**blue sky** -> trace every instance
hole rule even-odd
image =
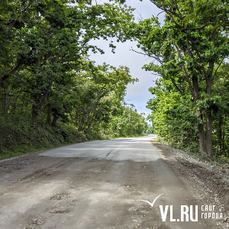
[[[133,85],[131,84],[127,86],[127,94],[125,97],[125,102],[132,104],[133,103],[139,114],[143,112],[149,115],[150,110],[146,108],[147,102],[152,96],[148,89],[154,85],[154,81],[157,77],[149,72],[142,70],[142,66],[145,64],[153,61],[152,59],[146,56],[138,54],[129,50],[132,48],[137,51],[136,42],[128,41],[124,43],[114,43],[116,46],[116,50],[114,55],[109,48],[109,42],[102,40],[98,41],[93,41],[92,44],[96,44],[105,51],[105,54],[91,54],[90,59],[96,61],[96,64],[101,64],[105,62],[116,67],[123,65],[128,67],[133,78],[138,78],[140,82],[137,82]],[[134,12],[135,18],[137,20],[150,18],[152,15],[156,16],[162,11],[153,4],[148,0],[143,0],[142,2],[139,0],[127,0],[126,4],[136,9]],[[160,21],[163,22],[163,14],[160,14]],[[105,2],[101,1],[97,0],[97,2]]]

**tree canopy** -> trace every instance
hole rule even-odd
[[[143,114],[137,114],[135,108],[124,104],[124,98],[127,84],[138,81],[131,77],[129,69],[124,66],[114,67],[107,64],[97,65],[91,60],[88,52],[105,53],[100,47],[93,45],[91,41],[98,39],[109,40],[113,38],[121,42],[128,40],[136,39],[143,53],[153,58],[153,62],[144,66],[144,70],[156,72],[160,77],[156,82],[155,86],[149,89],[154,96],[147,105],[152,111],[148,118],[153,121],[153,130],[166,141],[178,147],[198,152],[202,155],[209,158],[228,156],[229,150],[229,122],[228,118],[229,106],[228,60],[229,50],[228,46],[229,8],[227,1],[215,0],[210,1],[152,0],[150,1],[165,13],[165,19],[162,25],[156,16],[136,23],[133,19],[133,9],[125,5],[125,1],[112,0],[108,3],[99,4],[89,0],[53,0],[4,0],[0,5],[1,14],[0,23],[0,115],[6,117],[24,116],[29,118],[34,122],[46,123],[53,128],[63,123],[75,126],[77,130],[86,134],[89,140],[93,138],[93,132],[118,136],[137,135],[147,130],[147,124]],[[110,51],[115,52],[115,45],[110,41]]]
[[[225,137],[228,133],[222,134],[222,120],[225,119],[224,125],[227,123],[228,103],[224,96],[219,96],[219,82],[224,82],[228,74],[226,71],[223,76],[221,70],[227,66],[226,60],[229,56],[228,39],[228,22],[229,8],[226,2],[215,0],[210,2],[206,1],[177,1],[169,0],[161,1],[151,0],[156,6],[165,12],[165,19],[162,26],[156,17],[139,22],[136,26],[135,31],[140,48],[155,61],[143,67],[147,70],[157,72],[162,78],[156,83],[156,87],[149,90],[157,97],[149,102],[147,106],[153,110],[152,115],[156,131],[162,136],[174,142],[183,142],[185,137],[191,144],[196,141],[198,134],[199,144],[199,148],[202,154],[207,154],[211,159],[215,152],[225,153],[222,149],[222,142],[225,146]],[[215,133],[219,132],[216,138]]]
[[[115,2],[98,4],[93,1],[83,0],[79,1],[67,0],[3,0],[0,5],[1,14],[0,21],[0,115],[7,117],[23,116],[31,118],[33,122],[43,122],[54,128],[59,123],[67,123],[74,126],[78,131],[82,131],[89,135],[88,139],[93,138],[93,132],[99,133],[115,117],[122,117],[123,113],[127,108],[123,105],[127,84],[137,82],[131,76],[126,66],[115,67],[105,64],[98,66],[90,60],[89,52],[105,53],[100,47],[93,45],[91,41],[98,39],[106,39],[113,38],[120,42],[132,39],[128,31],[129,26],[133,20],[133,9],[124,5]],[[141,131],[137,130],[133,134],[145,131],[145,122],[143,116],[138,116],[134,122],[144,122],[144,128],[140,127]],[[110,49],[113,53],[115,49],[114,44],[110,42]],[[111,134],[117,130],[110,128]]]

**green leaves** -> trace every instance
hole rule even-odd
[[[146,54],[154,59],[154,62],[144,66],[144,69],[155,72],[162,77],[158,81],[157,79],[155,88],[150,88],[150,92],[158,97],[149,101],[148,106],[153,111],[152,116],[155,131],[161,136],[174,145],[176,141],[180,141],[178,136],[179,132],[183,136],[187,135],[195,141],[197,141],[187,134],[185,125],[189,127],[191,132],[195,135],[199,134],[200,150],[205,151],[204,146],[206,143],[208,153],[212,158],[213,152],[212,142],[213,126],[219,133],[218,142],[222,147],[222,117],[227,114],[227,106],[226,98],[220,91],[218,84],[223,85],[224,93],[227,86],[223,79],[228,76],[228,71],[220,74],[221,82],[217,81],[222,65],[229,54],[228,41],[228,17],[229,9],[228,5],[219,0],[203,1],[204,0],[192,1],[175,1],[168,0],[162,1],[152,0],[152,2],[165,12],[165,20],[162,26],[159,24],[157,19],[149,19],[139,23],[136,27],[136,36],[140,47]],[[175,93],[180,93],[181,98],[176,98]],[[205,142],[204,130],[208,136]],[[183,101],[182,97],[186,97],[187,101]],[[218,123],[221,127],[216,127]],[[193,122],[196,118],[196,124]]]
[[[0,61],[0,66],[4,66],[0,71],[0,84],[16,72],[26,68],[31,68],[37,69],[48,62],[65,63],[64,68],[73,68],[73,60],[76,64],[80,56],[87,54],[90,49],[95,52],[99,51],[103,54],[103,50],[98,47],[89,44],[90,40],[103,38],[108,40],[108,37],[117,37],[118,40],[123,41],[130,38],[127,32],[126,27],[130,24],[133,17],[130,9],[125,6],[119,6],[115,4],[100,4],[94,5],[89,1],[80,1],[80,4],[70,5],[71,1],[66,0],[58,1],[50,1],[39,0],[29,2],[25,4],[21,1],[10,1],[8,7],[4,8],[1,15],[1,19],[2,23],[0,28],[3,32],[0,38],[0,49],[4,57]],[[111,44],[112,51],[116,48]]]
[[[158,96],[149,101],[147,107],[152,110],[152,114],[149,116],[152,120],[153,125],[154,133],[161,137],[170,144],[176,147],[184,148],[189,147],[191,139],[194,143],[197,139],[197,125],[199,122],[197,115],[195,114],[195,110],[188,96],[181,96],[176,92],[169,92],[165,90],[162,86],[159,86],[159,83],[156,83],[157,87],[151,88],[150,91],[153,95],[154,94]]]
[[[144,115],[145,114],[138,114],[133,105],[132,104],[128,105],[123,104],[125,105],[120,107],[120,112],[111,118],[110,122],[107,126],[107,130],[108,129],[110,134],[114,137],[119,137],[138,136],[143,134],[148,128]]]
[[[0,6],[1,11],[0,20],[0,105],[1,115],[15,115],[22,114],[30,118],[34,121],[46,122],[55,129],[58,122],[69,123],[87,134],[89,139],[93,138],[93,130],[99,131],[104,126],[108,127],[109,121],[115,116],[121,115],[124,109],[122,104],[127,84],[137,82],[130,75],[128,67],[122,66],[118,68],[107,65],[97,66],[89,60],[88,51],[105,53],[100,47],[92,44],[90,40],[114,38],[121,42],[131,39],[132,29],[135,25],[133,21],[132,9],[124,5],[113,3],[96,4],[89,0],[74,1],[70,0],[39,0],[33,1],[13,0],[4,2]],[[110,46],[112,52],[116,51],[115,46],[111,41]],[[138,116],[135,111],[131,111],[132,116]],[[136,118],[135,122],[139,121],[139,126],[142,118]],[[142,132],[144,128],[134,128]]]

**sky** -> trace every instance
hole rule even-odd
[[[153,61],[153,59],[143,55],[134,52],[130,50],[132,48],[137,51],[136,42],[132,41],[128,41],[124,43],[120,43],[114,42],[116,46],[115,54],[112,53],[109,47],[109,42],[102,40],[98,40],[91,42],[101,48],[105,51],[105,54],[90,54],[90,59],[94,61],[100,65],[105,62],[113,66],[118,67],[121,65],[126,66],[130,69],[130,73],[133,78],[138,78],[139,82],[135,82],[135,84],[129,84],[127,87],[127,93],[125,97],[125,102],[129,104],[133,104],[139,113],[145,113],[146,115],[150,114],[150,110],[146,108],[147,102],[151,97],[152,99],[152,94],[148,91],[149,87],[154,86],[154,82],[158,77],[149,72],[142,69],[143,65],[149,63]],[[151,18],[153,14],[153,16],[157,16],[161,11],[152,3],[148,0],[143,0],[142,2],[139,0],[127,0],[126,4],[136,9],[134,12],[135,20],[138,21],[141,19]],[[159,21],[163,23],[163,14],[159,14]],[[98,2],[102,2],[101,0],[97,0]]]

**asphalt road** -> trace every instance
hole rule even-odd
[[[164,160],[166,156],[161,150],[153,145],[151,141],[153,135],[144,137],[119,139],[89,142],[76,144],[6,160],[0,161],[0,229],[7,229],[57,228],[66,229],[86,229],[137,228],[141,229],[154,228],[222,228],[216,225],[216,221],[201,218],[201,205],[209,206],[196,196],[189,192],[192,184],[184,184],[177,174],[175,169],[168,165]],[[145,201],[155,202],[151,205]]]

